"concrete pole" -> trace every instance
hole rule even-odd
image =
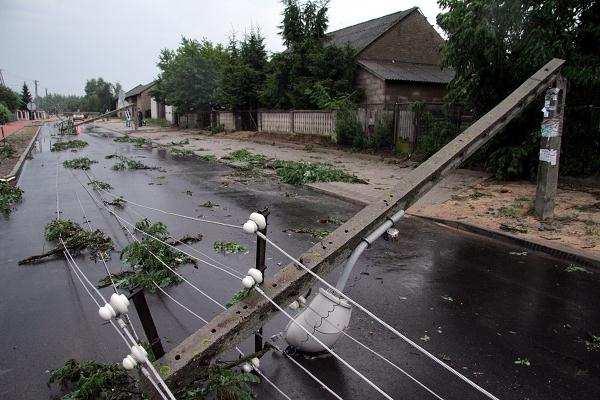
[[[537,183],[536,197],[534,206],[536,215],[543,220],[553,218],[558,181],[561,140],[564,122],[564,110],[566,97],[567,81],[561,74],[556,78],[556,87],[548,89],[545,96],[544,108],[542,109],[544,116],[541,127],[541,137]]]

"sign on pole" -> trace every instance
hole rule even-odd
[[[541,135],[536,195],[534,207],[536,215],[542,220],[552,218],[554,214],[555,200],[557,190],[561,141],[564,119],[564,108],[566,96],[566,79],[560,75],[556,81],[556,87],[548,89],[545,96],[544,106],[542,109],[543,115],[543,119],[541,127]]]

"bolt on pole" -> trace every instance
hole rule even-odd
[[[257,235],[256,258],[256,268],[263,273],[263,281],[265,280],[266,260],[266,240]],[[260,352],[263,348],[263,341],[262,337],[263,331],[262,325],[255,335],[255,352]],[[268,220],[269,210],[267,206],[262,210],[258,212],[263,215],[267,224],[264,229],[259,229],[259,232],[266,236],[267,234]]]
[[[561,146],[561,140],[564,122],[564,111],[566,96],[567,83],[565,78],[559,75],[556,80],[556,87],[548,89],[546,92],[544,106],[542,110],[544,115],[541,127],[541,135],[536,195],[535,200],[534,207],[536,215],[542,220],[552,218],[554,214],[555,200],[558,182],[560,152]]]

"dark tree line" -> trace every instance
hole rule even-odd
[[[488,111],[549,60],[554,57],[567,60],[563,73],[569,81],[560,173],[575,176],[597,175],[600,171],[600,73],[600,0],[511,0],[500,2],[489,0],[440,0],[439,4],[448,11],[438,16],[438,24],[446,33],[448,39],[443,50],[445,64],[455,69],[456,77],[449,87],[448,101],[466,104],[478,116]],[[506,131],[488,145],[480,155],[480,161],[500,178],[533,177],[536,172],[541,118],[539,102],[509,126]]]

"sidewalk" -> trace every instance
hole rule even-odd
[[[153,141],[158,144],[168,146],[171,142],[189,139],[191,143],[180,147],[191,150],[200,155],[213,154],[218,160],[236,150],[246,149],[254,153],[270,158],[288,161],[301,161],[315,163],[327,163],[353,174],[369,182],[368,184],[356,184],[336,182],[326,182],[307,184],[313,189],[353,203],[367,205],[380,196],[382,192],[399,184],[401,179],[413,168],[400,164],[397,158],[385,158],[380,156],[339,150],[333,147],[277,141],[263,142],[259,143],[251,140],[248,135],[222,134],[213,136],[200,134],[196,131],[165,129],[155,126],[144,126],[136,132],[127,131],[122,122],[102,122],[95,125],[121,133],[127,132]],[[487,178],[488,174],[466,170],[456,170],[416,203],[420,205],[431,205],[440,204],[451,198],[452,194]],[[226,136],[234,136],[238,139],[231,139]],[[241,136],[249,137],[242,140]]]
[[[17,121],[11,122],[2,126],[5,138],[6,137],[7,137],[19,130],[25,126],[32,124],[33,121],[25,120],[20,120],[22,121]],[[0,133],[0,137],[1,139],[1,135]]]

